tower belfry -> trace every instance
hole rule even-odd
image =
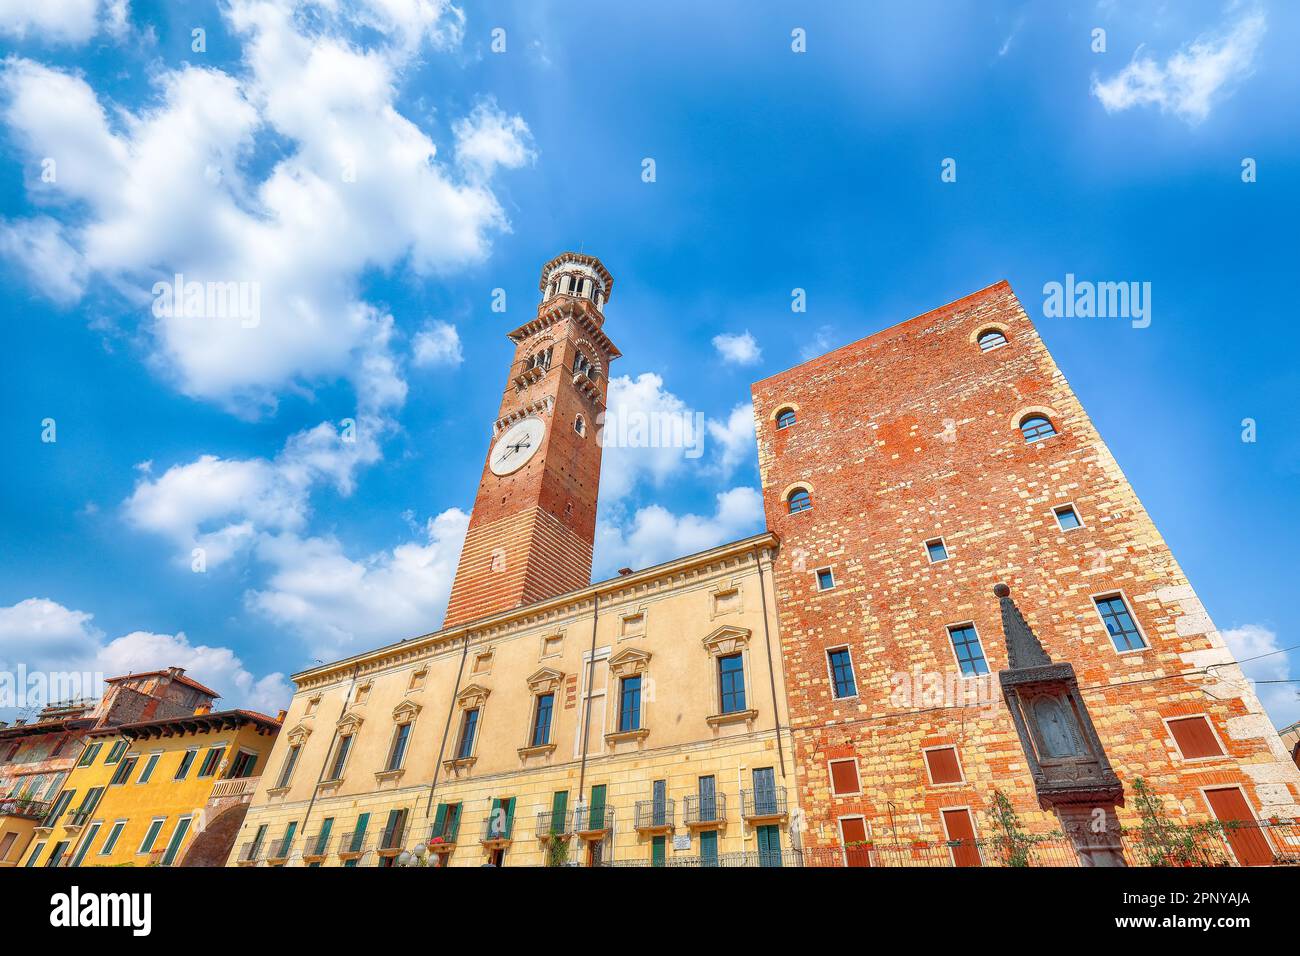
[[[539,286],[542,296],[535,318],[507,334],[515,349],[497,416],[491,427],[491,441],[443,625],[451,626],[580,588],[590,584],[601,454],[596,425],[606,406],[609,364],[621,354],[603,331],[605,308],[614,280],[598,258],[568,251],[543,266]]]

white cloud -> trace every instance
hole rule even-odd
[[[133,527],[164,536],[178,546],[177,561],[189,565],[193,548],[202,548],[209,570],[251,547],[262,533],[297,532],[304,527],[309,516],[309,494],[317,484],[328,483],[347,496],[355,489],[355,471],[379,459],[379,439],[388,425],[383,419],[363,415],[353,423],[339,427],[327,422],[293,435],[275,458],[225,459],[207,454],[190,463],[173,466],[156,479],[149,468],[144,468],[132,494],[123,504],[124,517]]]
[[[468,514],[452,508],[427,521],[421,538],[361,560],[348,559],[337,539],[325,537],[301,538],[291,534],[264,537],[258,544],[257,556],[273,568],[266,587],[245,594],[246,605],[302,638],[323,660],[346,653],[358,642],[371,646],[416,636],[440,627],[468,522]]]
[[[752,334],[747,330],[742,333],[722,333],[713,337],[712,343],[723,361],[730,364],[745,365],[756,364],[761,358],[761,350]]]
[[[278,672],[257,677],[246,669],[238,656],[230,648],[192,643],[183,632],[168,635],[136,630],[105,643],[105,634],[93,624],[93,615],[44,598],[30,598],[0,609],[0,666],[12,672],[21,663],[29,673],[44,671],[99,673],[107,677],[174,666],[185,668],[188,675],[224,695],[219,707],[245,707],[273,714],[285,705],[292,694],[284,675]]]
[[[86,281],[86,269],[81,256],[64,238],[62,227],[57,221],[44,215],[30,219],[14,222],[0,221],[0,255],[12,259],[26,269],[36,289],[47,298],[60,305],[69,305],[76,302],[83,293]]]
[[[21,41],[31,39],[50,44],[82,44],[97,32],[100,0],[0,0],[0,34]],[[110,20],[117,15],[111,8],[108,12]]]
[[[1244,673],[1252,682],[1265,681],[1286,681],[1293,679],[1288,655],[1280,652],[1282,647],[1277,634],[1267,626],[1247,624],[1222,631],[1222,636],[1236,659],[1240,662]],[[1261,683],[1255,685],[1256,692],[1274,724],[1279,728],[1300,719],[1300,684],[1288,683]]]
[[[729,477],[743,461],[756,461],[756,438],[752,402],[735,405],[725,422],[711,419],[707,423],[707,431],[717,455],[713,464],[724,477]]]
[[[486,178],[497,168],[518,166],[532,155],[527,125],[485,101],[451,130],[457,162],[439,163],[435,141],[397,110],[398,80],[422,42],[455,43],[463,17],[446,3],[429,0],[377,0],[367,5],[313,5],[310,18],[289,0],[235,0],[221,7],[231,33],[242,41],[243,66],[238,75],[186,66],[158,74],[159,102],[135,112],[105,101],[80,77],[21,58],[7,60],[0,75],[0,114],[31,165],[51,156],[58,165],[54,182],[29,181],[29,191],[49,209],[61,209],[62,239],[81,261],[56,268],[58,276],[100,278],[148,317],[155,284],[181,272],[188,282],[245,282],[260,295],[260,321],[250,326],[241,315],[149,317],[154,365],[182,391],[247,415],[273,407],[280,392],[341,378],[352,380],[359,391],[397,401],[405,390],[389,348],[393,319],[359,298],[360,277],[369,270],[409,269],[420,277],[435,276],[485,258],[491,237],[509,226]],[[48,266],[34,280],[66,299],[85,282],[51,283]],[[345,36],[358,23],[380,31],[367,47]],[[268,164],[261,144],[274,139],[277,160]]]
[[[454,325],[439,321],[431,322],[415,336],[412,342],[412,361],[415,366],[420,367],[444,365],[454,366],[463,363],[463,354],[460,337]]]
[[[1257,49],[1266,29],[1266,17],[1261,9],[1252,8],[1216,35],[1202,35],[1168,58],[1163,65],[1138,49],[1127,66],[1106,81],[1093,76],[1091,90],[1108,112],[1122,111],[1134,106],[1155,105],[1194,125],[1206,119],[1215,103],[1230,93],[1232,85],[1252,74]]]
[[[598,527],[596,565],[607,573],[624,566],[640,569],[726,543],[761,531],[765,525],[762,501],[759,491],[748,487],[736,487],[717,494],[714,514],[710,516],[687,514],[678,515],[657,504],[639,509],[625,525],[603,520]]]

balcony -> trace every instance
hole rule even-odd
[[[339,839],[337,852],[340,859],[345,861],[362,857],[372,846],[366,832],[362,830],[342,834]]]
[[[675,803],[673,799],[661,800],[650,800],[636,801],[634,822],[636,831],[650,835],[672,832],[675,824]]]
[[[573,826],[574,832],[581,838],[585,840],[602,840],[614,829],[615,808],[606,805],[593,807],[579,806],[574,809]]]
[[[323,860],[328,854],[329,832],[323,829],[304,843],[303,858],[305,862],[315,862]]]
[[[281,864],[287,861],[289,857],[293,842],[292,838],[282,838],[271,842],[266,854],[266,861],[270,864]]]
[[[484,824],[480,843],[489,848],[498,848],[508,846],[513,840],[513,818],[508,818],[502,821],[499,813],[489,815]]]
[[[538,811],[536,833],[539,841],[547,841],[554,838],[567,839],[572,835],[572,829],[569,825],[568,814],[551,810]]]
[[[236,857],[236,863],[240,866],[254,866],[261,860],[264,847],[259,842],[250,842],[242,845],[241,846]]]
[[[726,797],[724,792],[706,796],[688,795],[685,799],[684,822],[687,827],[694,830],[719,828],[725,826],[727,818]]]
[[[216,781],[209,795],[209,801],[220,799],[251,797],[260,781],[260,777],[242,777]]]
[[[755,824],[782,821],[788,816],[786,794],[784,789],[741,790],[742,816],[746,823]]]
[[[435,827],[431,829],[428,844],[429,851],[436,853],[451,853],[455,848],[457,841],[460,821],[458,812],[454,815],[449,815],[444,821],[441,828]]]
[[[381,857],[393,857],[402,853],[406,827],[404,820],[400,825],[394,827],[390,830],[386,829],[380,838],[377,851]]]
[[[68,811],[64,825],[65,829],[69,831],[76,830],[80,830],[91,818],[93,812],[93,808],[80,808]]]
[[[14,817],[33,820],[40,820],[47,816],[51,808],[51,802],[13,798],[6,798],[0,801],[0,817]]]

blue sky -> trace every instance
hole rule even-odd
[[[126,669],[181,663],[236,703],[272,709],[288,697],[286,675],[332,656],[437,628],[511,351],[504,334],[535,310],[539,266],[565,248],[599,255],[616,278],[606,329],[620,348],[611,401],[625,408],[703,413],[706,451],[607,450],[596,572],[653,563],[761,528],[748,383],[1007,277],[1216,620],[1244,658],[1300,644],[1291,605],[1300,433],[1291,410],[1300,382],[1289,281],[1294,274],[1300,75],[1293,53],[1300,11],[1286,4],[778,3],[480,3],[458,9],[433,0],[340,3],[51,0],[0,15],[0,271],[5,287],[6,373],[0,381],[0,667]],[[1043,317],[1043,286],[1070,273],[1087,280],[1151,282],[1152,321]],[[256,284],[258,320],[154,315],[153,285],[180,271],[192,279]],[[1261,680],[1300,678],[1300,656],[1271,653],[1250,666]],[[1300,719],[1293,684],[1260,685],[1275,721]],[[790,311],[793,288],[806,289],[807,312]],[[1242,419],[1257,421],[1257,441],[1242,442]],[[1241,181],[1245,157],[1257,161],[1257,182]],[[956,160],[956,182],[941,181],[943,160]],[[494,289],[505,289],[506,313],[492,311]]]

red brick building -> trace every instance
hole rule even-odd
[[[1069,775],[1073,748],[1092,750],[1093,770],[1115,783],[1119,823],[1133,825],[1133,783],[1143,777],[1176,822],[1300,816],[1300,776],[1193,589],[1005,281],[753,385],[761,475],[768,525],[783,541],[774,571],[806,846],[954,839],[990,833],[989,799],[996,787],[1008,796],[1027,829],[1076,831],[1086,802],[1103,804],[1108,830],[1118,839],[1113,803],[1102,788],[1054,811],[1035,772],[1048,763]],[[1072,663],[1076,690],[1038,704],[1028,733],[1014,724],[998,675],[1009,667],[1006,633],[1015,630],[1016,607],[1054,665]],[[1257,831],[1229,840],[1240,862],[1265,862]],[[1000,602],[992,589],[1007,584],[1010,597]]]

